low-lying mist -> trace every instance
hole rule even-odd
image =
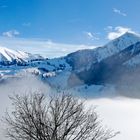
[[[96,106],[97,106],[97,108],[96,110],[100,117],[103,121],[103,125],[104,124],[108,125],[106,126],[113,129],[116,131],[120,131],[120,134],[113,138],[112,140],[139,140],[140,135],[139,131],[140,119],[140,101],[139,99],[135,99],[125,98],[117,97],[119,98],[109,99],[110,98],[106,99],[95,99],[87,100],[87,106],[90,107],[91,105]]]
[[[0,86],[0,94],[8,94],[15,93],[15,94],[28,92],[29,91],[44,91],[49,90],[49,85],[46,83],[44,83],[39,79],[35,76],[31,75],[25,75],[20,77],[14,78],[10,78],[4,81],[4,83],[1,83]]]
[[[2,83],[0,83],[0,119],[1,119],[5,112],[7,108],[10,109],[11,103],[9,97],[10,96],[12,96],[14,94],[27,94],[35,92],[35,91],[42,92],[45,94],[47,94],[48,93],[50,89],[48,84],[46,83],[44,83],[36,77],[32,75],[25,75],[27,76],[23,76],[19,78],[20,77],[16,78],[10,78],[6,80]],[[1,121],[0,124],[0,139],[3,140],[7,140],[7,138],[5,138],[3,133],[4,129],[3,131],[3,125]]]
[[[103,120],[103,126],[104,124],[108,127],[114,130],[115,131],[120,131],[121,133],[111,140],[130,140],[134,139],[135,140],[139,140],[139,136],[140,136],[139,132],[140,116],[140,99],[136,99],[120,97],[118,96],[119,97],[107,98],[96,98],[95,100],[94,96],[92,99],[88,98],[87,97],[86,103],[87,107],[96,106],[97,106],[96,110],[99,115],[101,120]],[[0,120],[4,114],[7,108],[11,108],[11,103],[8,96],[10,96],[13,94],[27,94],[36,91],[42,92],[46,94],[51,93],[51,89],[48,84],[41,81],[36,77],[31,75],[28,75],[23,77],[19,78],[10,79],[5,82],[0,84]],[[3,129],[4,127],[2,123],[0,123],[0,139],[2,140],[6,140],[8,139],[4,137],[4,133]],[[88,95],[88,93],[85,94]]]

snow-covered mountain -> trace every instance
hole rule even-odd
[[[140,41],[140,37],[139,35],[127,32],[128,33],[126,33],[118,38],[115,39],[105,45],[101,47],[96,48],[91,50],[91,49],[84,50],[80,50],[76,52],[72,53],[67,56],[67,60],[72,66],[74,70],[80,70],[87,68],[87,69],[94,63],[95,63],[99,62],[108,57],[117,53],[130,46]],[[134,60],[133,63],[135,63]],[[137,61],[136,59],[135,61]]]
[[[130,88],[129,91],[134,90],[132,87],[139,89],[140,85],[139,86],[140,77],[139,72],[140,74],[140,36],[132,33],[125,33],[125,34],[103,46],[94,49],[82,50],[77,51],[60,58],[48,59],[35,59],[42,57],[35,56],[28,53],[17,51],[10,50],[6,48],[1,48],[0,51],[1,57],[0,61],[7,61],[11,62],[15,61],[25,61],[27,65],[15,65],[13,62],[13,65],[2,65],[0,68],[1,79],[11,79],[17,77],[19,78],[28,74],[29,73],[39,77],[40,80],[47,83],[52,87],[58,89],[68,89],[75,92],[76,91],[82,93],[88,92],[88,94],[92,95],[93,91],[95,92],[99,91],[101,95],[101,93],[105,92],[109,92],[110,88],[111,93],[115,91],[114,88],[118,90],[124,91],[126,89]]]
[[[7,64],[15,64],[17,62],[27,62],[31,60],[37,59],[41,59],[44,58],[39,55],[33,55],[29,53],[24,52],[15,50],[13,50],[0,46],[0,61],[1,65],[2,63],[6,65]]]
[[[119,90],[121,89],[124,93],[122,94],[126,93],[125,90],[133,91],[133,93],[139,89],[140,85],[139,83],[140,79],[140,74],[139,76],[140,70],[140,36],[132,33],[125,33],[125,34],[103,46],[92,50],[85,50],[79,51],[72,53],[67,56],[67,62],[71,65],[73,70],[71,75],[69,79],[69,84],[73,86],[74,85],[78,85],[82,83],[89,85],[103,85],[112,84],[116,86]]]

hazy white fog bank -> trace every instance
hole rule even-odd
[[[140,136],[140,100],[135,99],[119,98],[117,99],[104,99],[88,100],[88,106],[95,105],[97,106],[97,109],[96,109],[100,116],[103,120],[103,124],[104,124],[113,129],[122,133],[120,134],[111,140],[139,140]]]
[[[103,99],[88,99],[86,103],[87,103],[88,108],[90,106],[97,106],[96,112],[99,114],[101,119],[103,119],[103,125],[109,126],[108,127],[121,132],[121,134],[117,136],[113,139],[111,140],[139,140],[140,136],[140,131],[139,133],[140,127],[140,100],[138,99],[119,98],[109,99],[105,99],[101,98]],[[34,77],[31,76],[27,77],[29,76],[22,78],[19,80],[15,80],[7,82],[4,84],[0,84],[0,119],[4,114],[6,108],[10,106],[10,101],[8,97],[8,95],[12,95],[14,93],[20,93],[20,94],[24,93],[28,91],[37,91],[35,90],[42,91],[46,91],[47,94],[50,90],[49,86],[40,81]],[[4,126],[1,123],[0,128],[0,140],[8,140],[2,135],[2,130]]]
[[[7,82],[1,83],[0,84],[0,119],[1,121],[2,115],[3,117],[7,107],[9,111],[9,109],[11,105],[11,104],[10,100],[8,96],[10,96],[14,94],[29,94],[27,93],[37,91],[41,92],[42,90],[42,92],[47,94],[48,93],[50,89],[48,85],[45,82],[45,84],[35,77],[31,75],[27,75],[25,76],[24,76],[18,79],[11,79],[5,81]],[[0,121],[0,140],[6,140],[8,139],[4,138],[3,134],[3,130],[4,126],[3,125]]]

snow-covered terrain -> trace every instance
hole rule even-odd
[[[135,85],[135,89],[138,89],[139,85],[139,81],[140,59],[140,44],[139,46],[140,38],[138,35],[130,33],[125,33],[125,34],[102,47],[86,50],[81,50],[67,55],[67,56],[56,58],[51,59],[43,58],[39,55],[34,55],[24,52],[13,50],[6,48],[0,47],[0,53],[1,57],[0,62],[0,80],[1,84],[4,82],[14,79],[19,79],[29,74],[35,75],[39,80],[50,85],[52,88],[64,90],[68,90],[71,92],[77,92],[77,94],[83,95],[87,92],[90,97],[110,96],[114,96],[118,95],[118,90],[121,95],[136,97],[140,97],[138,94],[133,93],[132,96],[130,92],[126,94],[125,88],[133,86],[126,86],[129,85]],[[132,87],[132,89],[128,91],[134,91]],[[121,94],[119,90],[120,90],[121,88]],[[133,81],[133,84],[130,82]],[[108,94],[105,92],[108,91]]]
[[[44,58],[38,55],[34,55],[21,51],[13,50],[6,48],[2,46],[0,46],[0,62],[2,62],[6,61],[11,62],[15,60],[21,62],[23,61],[24,62],[30,61],[31,60]]]
[[[0,48],[0,61],[8,61],[12,62],[12,60],[17,59],[25,59],[25,60],[29,57],[27,53],[23,53],[23,52],[11,50],[7,48],[1,47]]]
[[[105,45],[101,47],[96,48],[91,50],[90,49],[86,50],[82,50],[69,54],[67,60],[71,63],[75,70],[76,69],[82,69],[80,70],[87,68],[85,69],[89,69],[92,64],[98,62],[98,63],[104,59],[113,55],[119,52],[120,52],[125,49],[131,45],[132,45],[140,41],[140,37],[139,35],[127,32],[118,38],[115,39]],[[135,60],[132,62],[137,61],[139,60]],[[136,58],[139,59],[140,56]]]
[[[89,85],[93,84],[97,85],[114,84],[116,85],[121,84],[119,85],[127,84],[131,84],[130,76],[132,78],[133,76],[134,83],[140,79],[139,77],[140,67],[140,38],[138,35],[131,33],[125,33],[125,34],[114,40],[105,45],[105,46],[101,47],[91,50],[83,50],[72,53],[67,56],[67,62],[72,66],[73,72],[76,75],[70,78],[73,84],[73,77],[77,76],[80,80]],[[78,82],[74,84],[77,85],[81,82]]]

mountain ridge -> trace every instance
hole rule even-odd
[[[43,57],[39,55],[35,55],[21,51],[14,50],[6,48],[7,47],[0,46],[0,60],[1,64],[4,63],[8,65],[9,64],[15,64],[20,62],[23,63],[27,63],[29,61],[36,59],[43,59]]]
[[[126,85],[128,86],[127,88],[133,87],[140,86],[138,81],[140,80],[140,75],[139,77],[140,69],[140,37],[137,35],[131,33],[127,33],[101,47],[93,49],[80,50],[69,54],[63,57],[51,59],[39,59],[32,61],[27,62],[28,65],[16,66],[18,65],[4,66],[0,67],[1,77],[10,78],[12,79],[11,75],[22,77],[29,73],[34,75],[38,77],[41,81],[49,83],[50,86],[56,89],[74,89],[79,92],[83,91],[85,92],[90,90],[91,92],[96,90],[101,92],[105,89],[113,85],[112,91],[114,91],[113,88],[122,89],[122,87],[126,89]]]

